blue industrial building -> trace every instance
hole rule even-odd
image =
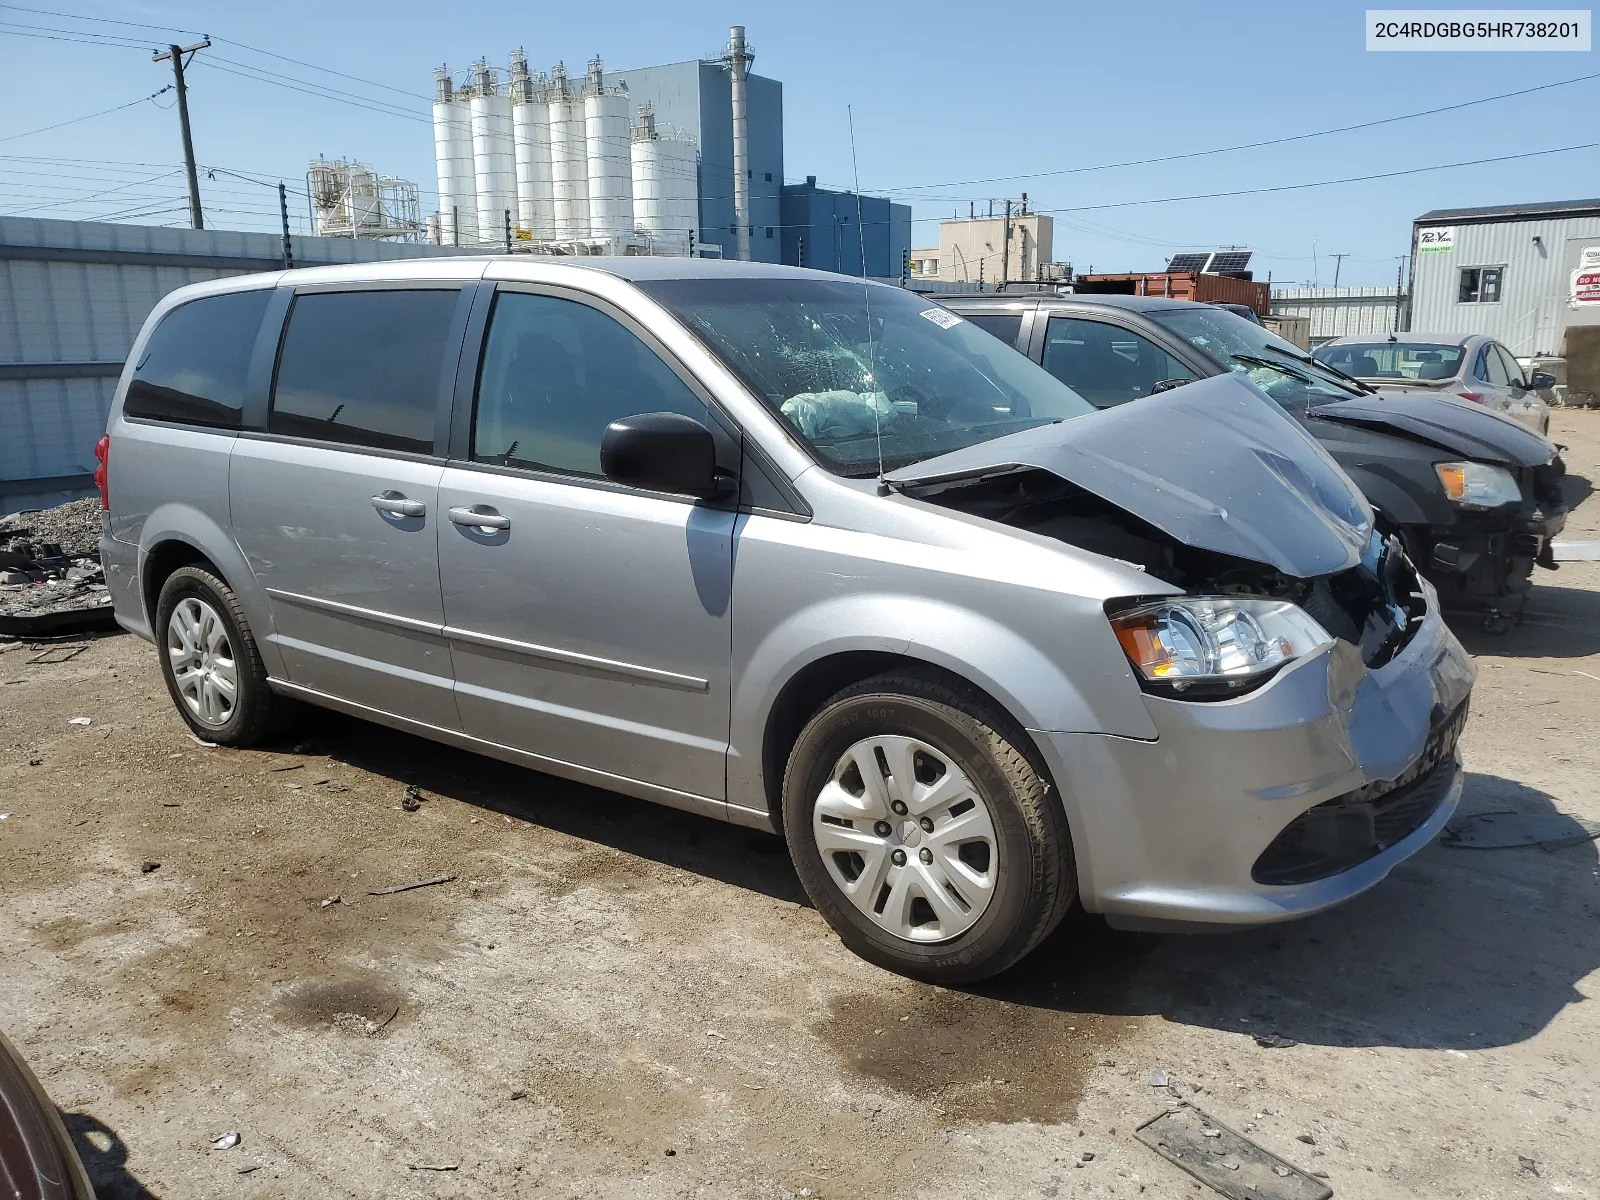
[[[813,175],[804,183],[780,188],[781,247],[782,263],[901,282],[911,244],[911,210],[908,205],[892,203],[887,199],[819,188]]]
[[[633,70],[604,72],[605,84],[627,89],[635,118],[640,104],[648,102],[654,109],[657,129],[683,131],[697,138],[700,156],[699,177],[700,230],[695,242],[720,245],[724,258],[736,258],[736,229],[734,211],[731,78],[728,69],[720,62],[699,60]],[[747,86],[752,261],[780,262],[780,195],[783,177],[783,99],[781,82],[750,73]]]

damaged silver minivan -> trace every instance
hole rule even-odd
[[[1104,413],[1003,344],[936,304],[902,289],[793,268],[652,258],[561,260],[495,257],[374,263],[223,280],[179,289],[153,311],[125,369],[100,453],[107,515],[102,554],[122,625],[154,641],[178,713],[206,740],[241,745],[268,736],[300,700],[573,779],[785,835],[805,890],[849,947],[878,964],[940,983],[976,980],[1009,967],[1051,931],[1075,899],[1122,927],[1235,926],[1311,914],[1361,893],[1434,838],[1462,787],[1457,749],[1474,671],[1399,544],[1376,536],[1367,502],[1313,440],[1244,381],[1220,376]]]

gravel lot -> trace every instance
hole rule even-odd
[[[339,717],[311,714],[298,738],[264,753],[199,748],[171,711],[150,646],[114,635],[63,662],[31,663],[40,646],[0,647],[0,1020],[63,1108],[105,1197],[787,1196],[1197,1196],[1196,1186],[1130,1136],[1172,1097],[1149,1079],[1165,1069],[1183,1096],[1354,1198],[1600,1196],[1596,1120],[1600,995],[1600,878],[1595,845],[1486,851],[1433,846],[1357,903],[1300,924],[1213,938],[1118,935],[1079,915],[1024,966],[985,988],[951,992],[892,977],[851,957],[806,904],[778,840],[476,758]],[[1470,774],[1463,810],[1600,817],[1600,562],[1542,572],[1524,625],[1503,638],[1462,630],[1482,669],[1464,746]],[[1600,479],[1600,413],[1557,411],[1554,428],[1576,476]],[[1600,538],[1600,502],[1576,512],[1566,538]],[[452,882],[385,896],[370,890],[443,875]],[[416,813],[399,807],[407,783],[427,797]],[[1297,1043],[1264,1049],[1257,1033]],[[210,1149],[233,1129],[238,1147]]]

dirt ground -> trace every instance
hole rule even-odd
[[[1019,969],[985,987],[957,992],[911,983],[852,958],[807,905],[778,840],[466,755],[346,719],[312,714],[299,737],[265,753],[197,747],[171,709],[150,646],[121,635],[95,640],[68,662],[33,663],[40,646],[0,647],[0,915],[0,1019],[63,1109],[105,1197],[737,1197],[1194,1196],[1199,1187],[1131,1136],[1177,1094],[1329,1182],[1340,1197],[1600,1197],[1600,872],[1595,844],[1490,851],[1431,846],[1366,897],[1319,919],[1228,936],[1169,938],[1117,934],[1080,914]],[[1499,639],[1461,628],[1482,669],[1464,747],[1470,774],[1462,810],[1600,817],[1600,562],[1543,572],[1523,626]],[[1600,478],[1600,413],[1558,411],[1554,427],[1577,477]],[[1600,501],[1577,511],[1565,537],[1600,539]],[[372,889],[444,875],[451,882],[375,897]],[[427,797],[416,813],[399,806],[408,782]],[[214,1151],[212,1140],[236,1129],[240,1145]],[[1264,1049],[1257,1033],[1296,1043]]]

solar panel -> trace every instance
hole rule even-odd
[[[1205,266],[1208,259],[1212,256],[1204,251],[1199,253],[1180,253],[1173,256],[1170,260],[1166,268],[1168,272],[1199,271]]]
[[[1242,271],[1246,269],[1252,255],[1252,251],[1219,251],[1212,255],[1209,271],[1213,273],[1220,273]]]

